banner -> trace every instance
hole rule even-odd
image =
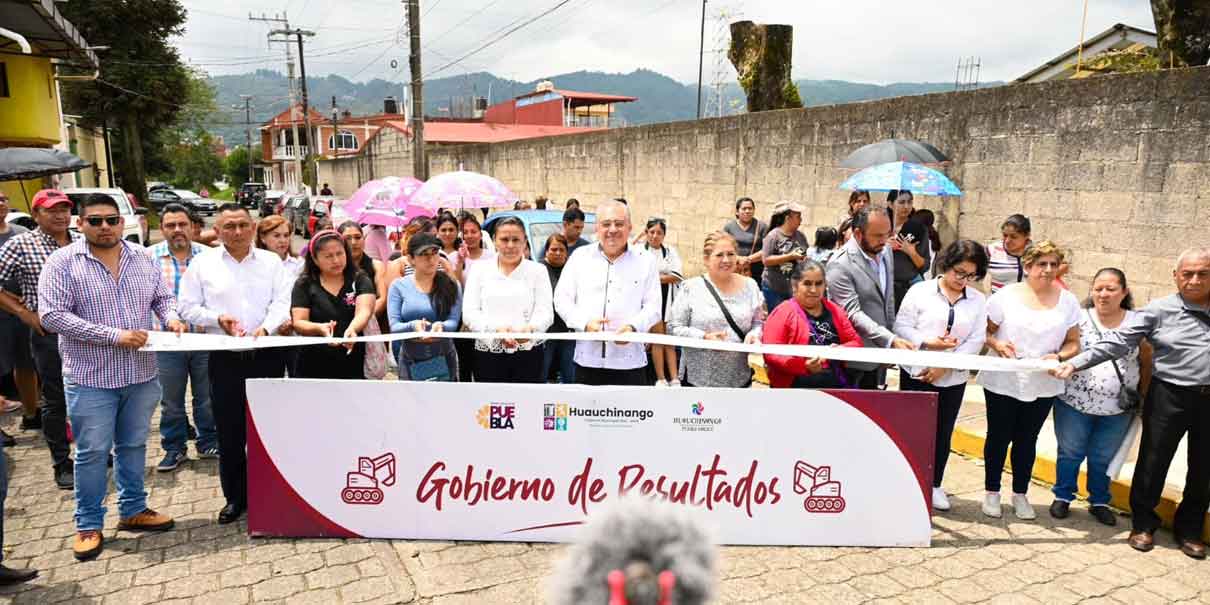
[[[626,333],[625,341],[679,347],[762,354],[767,353],[833,360],[919,367],[933,367],[982,371],[1043,372],[1057,367],[1058,362],[1032,359],[1012,359],[990,356],[928,351],[915,351],[879,348],[827,347],[811,345],[787,345],[747,344],[705,340],[650,333]],[[620,335],[604,332],[533,333],[453,332],[416,332],[357,337],[353,339],[291,336],[236,337],[223,335],[186,333],[181,335],[165,332],[149,332],[148,342],[142,350],[155,351],[239,350],[350,342],[385,342],[424,338],[482,339],[529,338],[537,340],[618,341]]]
[[[262,379],[248,381],[248,529],[252,535],[507,541],[569,541],[587,517],[623,496],[657,498],[692,508],[724,544],[896,546],[928,546],[931,537],[930,506],[936,407],[936,394],[904,392],[615,387]]]

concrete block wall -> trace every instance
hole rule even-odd
[[[808,206],[802,230],[812,239],[816,226],[836,225],[845,210],[848,193],[836,188],[851,172],[836,165],[860,145],[891,137],[927,140],[948,153],[955,162],[945,170],[967,194],[960,198],[917,198],[918,205],[938,211],[943,241],[959,236],[987,242],[998,237],[1000,224],[1007,215],[1021,211],[1033,219],[1035,239],[1052,239],[1072,250],[1071,287],[1083,297],[1092,273],[1104,265],[1125,269],[1140,300],[1171,292],[1171,262],[1184,246],[1210,243],[1210,89],[1210,67],[1003,87],[645,126],[497,144],[437,148],[430,151],[431,175],[462,168],[494,175],[527,200],[542,194],[560,203],[570,196],[580,199],[588,209],[605,198],[627,197],[637,224],[655,215],[669,219],[669,242],[677,246],[692,273],[700,270],[702,236],[732,218],[734,199],[746,195],[757,200],[759,214],[765,217],[776,200],[791,199]],[[390,173],[410,173],[410,157]]]

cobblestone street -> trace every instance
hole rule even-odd
[[[18,446],[8,449],[12,475],[5,517],[5,561],[11,566],[37,568],[42,575],[30,584],[0,589],[0,602],[40,604],[65,602],[125,605],[238,604],[251,602],[464,604],[542,602],[546,578],[562,547],[544,544],[252,539],[246,536],[244,523],[219,526],[214,517],[222,505],[216,462],[191,460],[174,473],[156,473],[152,467],[161,458],[156,415],[147,459],[150,506],[176,518],[177,529],[159,535],[117,532],[114,496],[109,496],[105,551],[98,560],[78,564],[71,555],[73,501],[70,493],[53,488],[48,454],[39,434],[19,431],[15,414],[3,419],[4,428],[18,437]],[[1004,519],[988,520],[979,513],[983,469],[977,461],[954,456],[946,485],[953,494],[954,511],[935,517],[932,549],[734,547],[722,549],[719,602],[818,603],[911,602],[932,603],[1133,603],[1210,602],[1210,563],[1190,560],[1173,547],[1168,531],[1157,536],[1157,550],[1143,555],[1125,546],[1128,518],[1113,529],[1098,525],[1078,503],[1069,519],[1058,525],[1044,512],[1051,497],[1043,486],[1031,487],[1031,499],[1040,512],[1038,522],[1018,522],[1006,506]]]

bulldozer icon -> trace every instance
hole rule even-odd
[[[347,473],[346,486],[341,492],[341,500],[347,504],[355,504],[378,505],[384,500],[384,494],[379,487],[379,475],[385,469],[384,476],[381,480],[381,484],[388,487],[394,485],[396,477],[396,460],[394,454],[389,452],[374,458],[366,457],[358,457],[357,471]]]
[[[795,493],[801,495],[810,493],[804,503],[805,510],[812,513],[841,513],[845,508],[845,501],[841,494],[841,483],[837,481],[831,481],[831,466],[814,466],[800,460],[795,462],[793,486]]]

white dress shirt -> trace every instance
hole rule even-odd
[[[922,349],[922,343],[933,338],[946,335],[948,326],[948,334],[960,343],[948,352],[978,355],[985,344],[987,321],[986,297],[976,289],[966,286],[962,296],[952,305],[940,288],[939,277],[915,284],[908,290],[898,311],[894,325],[895,334]],[[969,378],[969,372],[964,370],[949,370],[932,384],[937,387],[947,387],[965,383]],[[925,368],[904,366],[903,370],[917,377]],[[952,322],[950,314],[952,308],[953,314]]]
[[[552,290],[548,272],[543,265],[528,259],[522,259],[519,265],[507,276],[501,271],[497,257],[486,261],[482,260],[471,266],[468,272],[462,310],[463,321],[471,331],[493,331],[499,328],[507,328],[529,325],[537,332],[545,332],[553,322]],[[499,340],[487,340],[477,339],[474,346],[478,350],[498,353],[509,352]],[[530,341],[520,344],[516,350],[529,350],[543,341]]]
[[[181,280],[178,304],[182,318],[191,324],[203,327],[207,333],[225,334],[219,326],[219,317],[225,314],[236,318],[244,330],[250,335],[260,328],[272,335],[290,316],[290,299],[294,278],[285,268],[280,258],[274,252],[253,248],[239,263],[227,252],[225,245],[205,250],[193,259]]]
[[[582,332],[590,321],[603,318],[609,321],[604,330],[613,331],[630,324],[637,332],[646,332],[660,320],[662,303],[658,269],[651,255],[637,252],[636,246],[631,246],[612,262],[605,256],[599,244],[580,247],[571,256],[564,268],[554,294],[554,306],[569,328]],[[618,345],[611,342],[578,341],[573,361],[583,367],[625,370],[644,367],[647,363],[644,345],[640,343]]]

